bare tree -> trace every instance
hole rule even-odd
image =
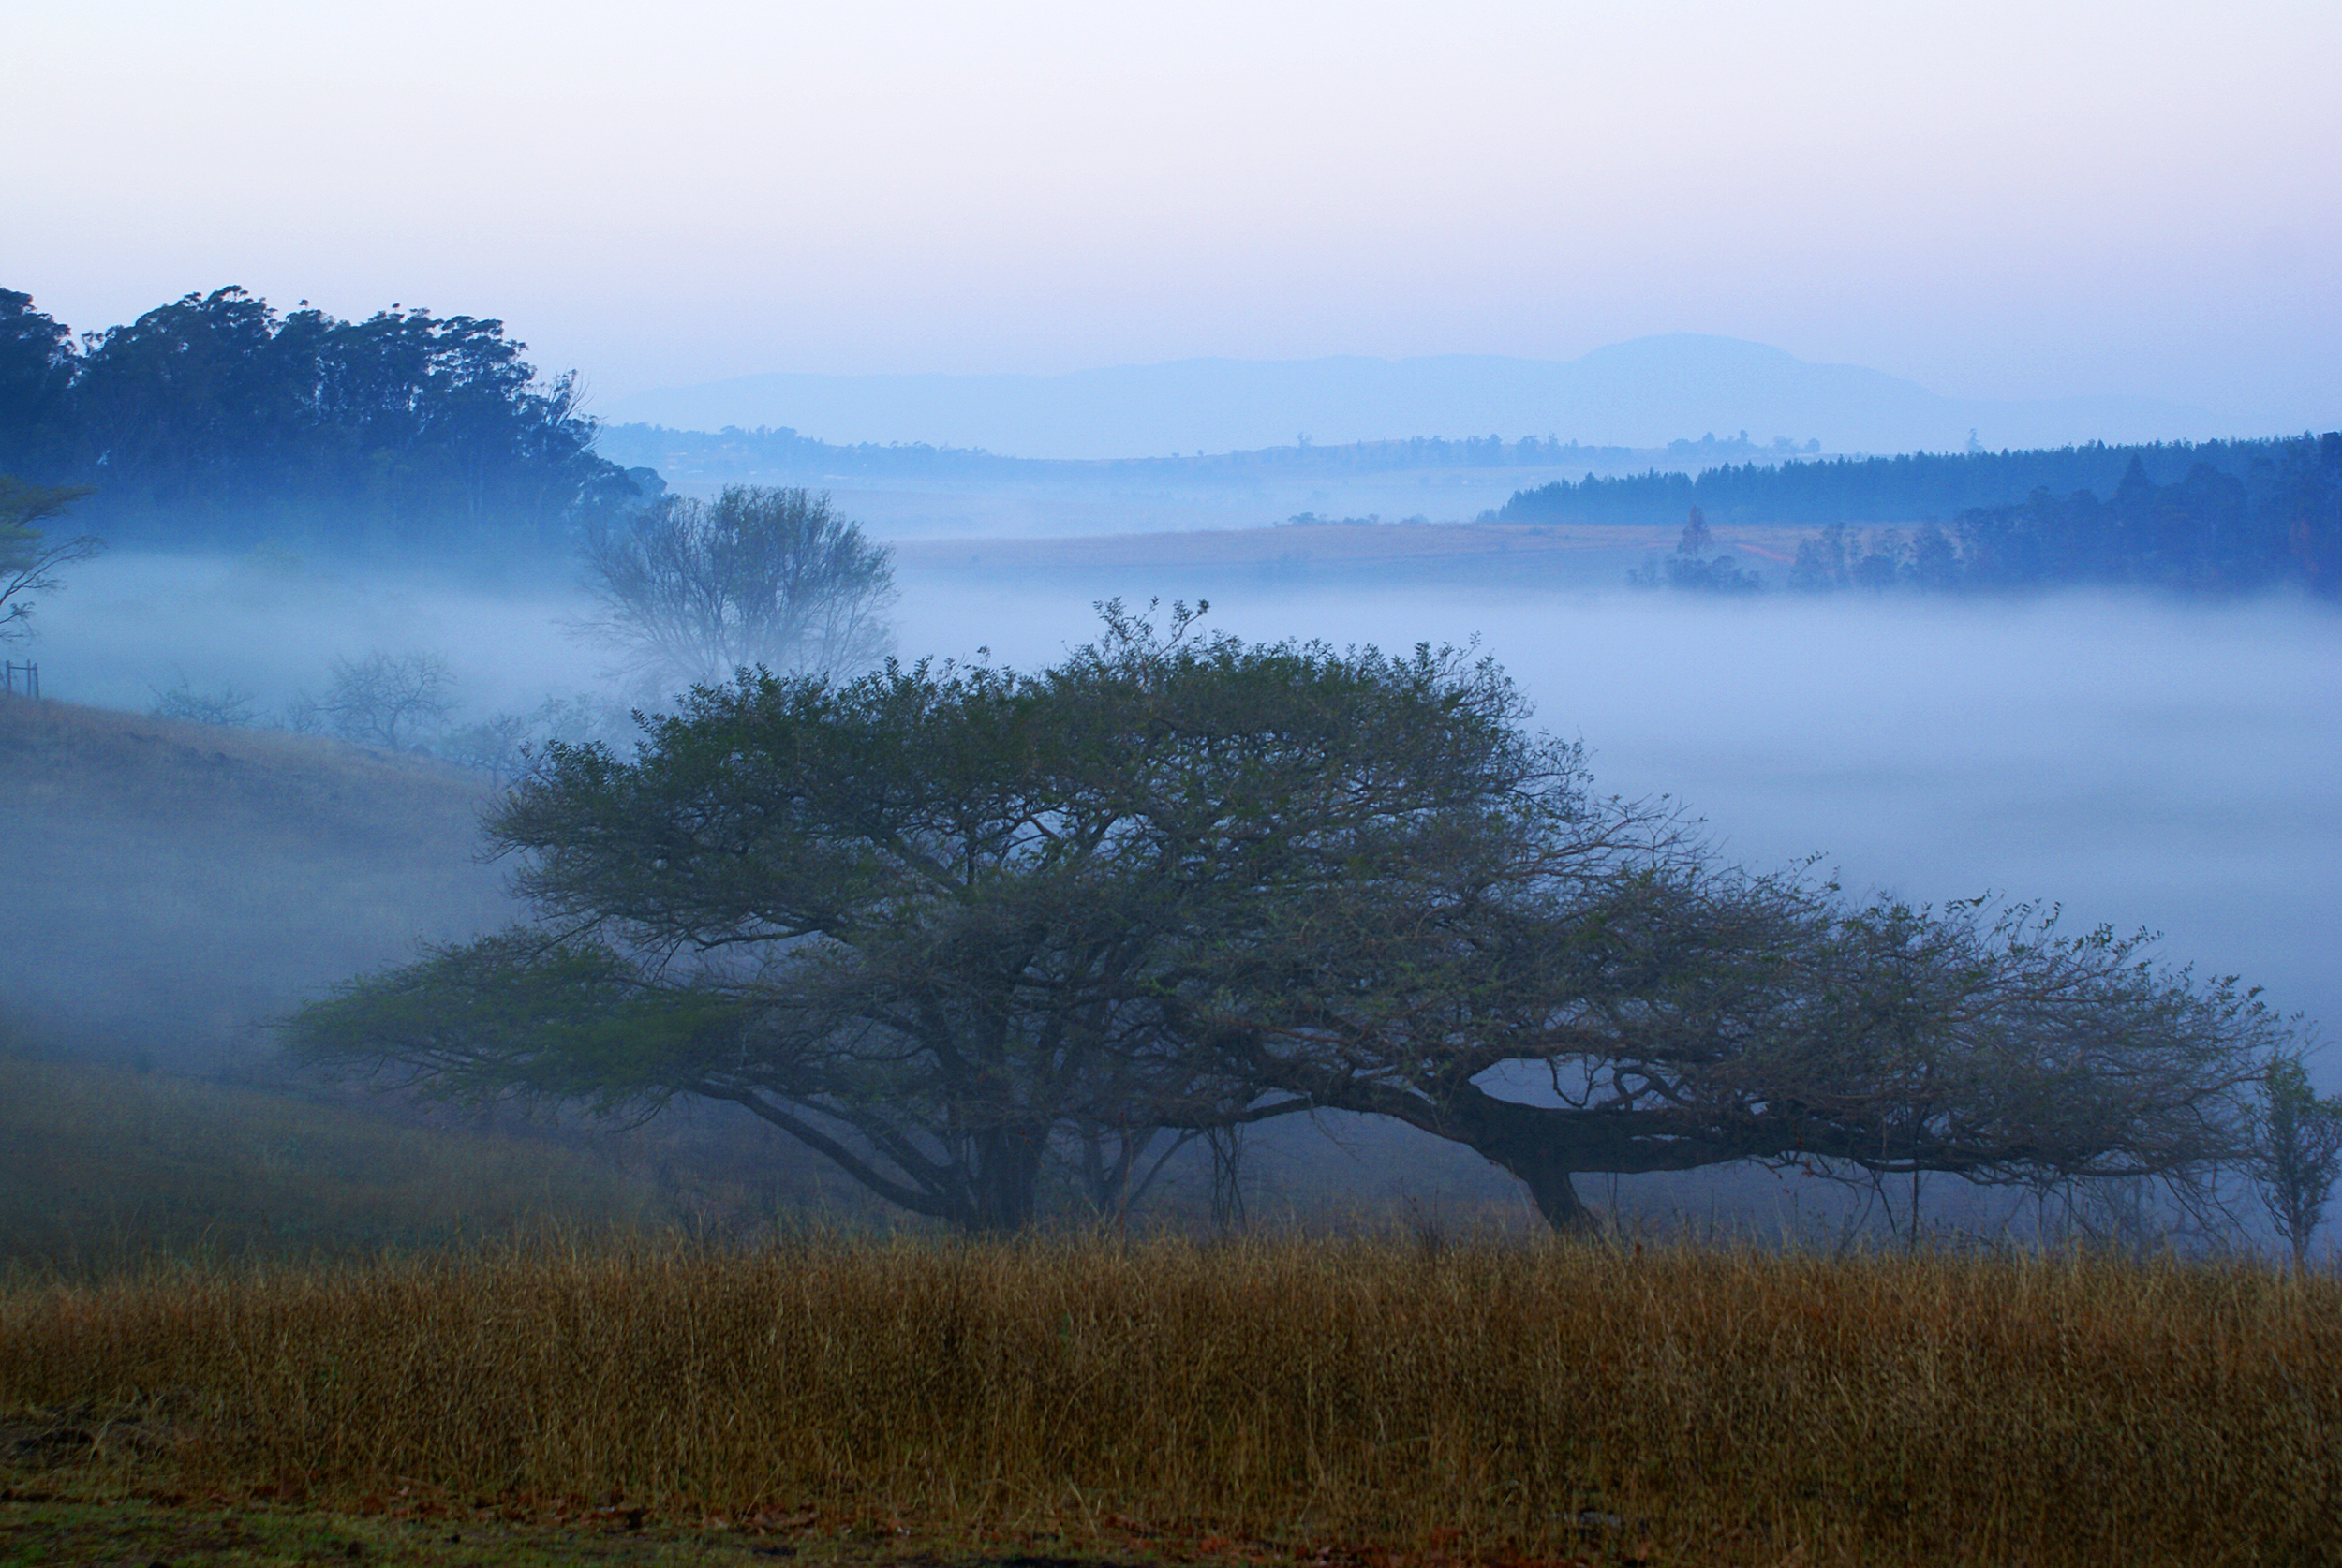
[[[154,701],[147,711],[154,717],[222,728],[244,728],[255,723],[257,713],[253,694],[238,690],[232,684],[223,686],[217,692],[195,690],[183,673],[178,685],[169,689],[154,688]]]
[[[500,786],[509,777],[516,776],[527,766],[532,723],[526,717],[507,711],[456,730],[437,745],[437,751],[444,759],[459,766],[489,775],[492,785]]]
[[[36,606],[28,595],[57,589],[56,569],[91,558],[104,548],[100,540],[88,535],[52,543],[31,525],[61,514],[74,501],[90,493],[85,487],[46,487],[26,483],[11,476],[0,475],[0,643],[20,640],[30,635],[29,621]]]
[[[798,488],[729,485],[712,504],[683,496],[664,496],[621,528],[596,527],[584,551],[588,584],[600,612],[577,629],[619,649],[631,674],[667,685],[721,683],[740,669],[759,665],[779,672],[851,672],[877,662],[892,645],[884,613],[895,598],[890,553],[833,510],[828,496]]]
[[[331,678],[322,699],[304,699],[304,705],[321,724],[344,740],[397,750],[413,744],[424,732],[438,725],[454,707],[453,680],[442,657],[433,654],[391,655],[378,650],[360,659],[334,658]]]

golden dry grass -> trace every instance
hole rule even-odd
[[[575,1246],[288,1271],[164,1271],[94,1287],[20,1289],[0,1298],[0,1404],[81,1422],[98,1435],[80,1461],[140,1486],[272,1487],[346,1508],[428,1493],[464,1501],[621,1500],[678,1515],[813,1513],[970,1531],[1138,1531],[1169,1544],[1493,1561],[1638,1555],[1659,1561],[2297,1562],[2333,1560],[2342,1505],[2342,1283],[2239,1265],[1891,1255],[1852,1259],[1578,1247],[1264,1241],[1212,1248],[1166,1239],[955,1246],[818,1239],[750,1253]]]
[[[549,1224],[610,1228],[650,1226],[666,1216],[650,1183],[560,1144],[420,1124],[386,1104],[320,1095],[315,1098],[164,1074],[0,1055],[0,1269],[88,1279],[159,1258],[356,1255],[540,1233]]]

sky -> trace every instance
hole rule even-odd
[[[2342,228],[2342,7],[2324,4],[1056,4],[496,3],[79,3],[11,8],[11,90],[0,102],[0,281],[80,329],[114,323],[183,292],[229,283],[358,316],[392,303],[504,318],[545,369],[576,368],[598,398],[758,372],[1053,372],[1187,358],[1475,353],[1564,359],[1646,333],[1714,333],[1906,376],[1951,396],[2017,398],[2128,392],[2211,407],[2244,429],[2331,428],[2342,404],[2342,291],[2332,287]]]

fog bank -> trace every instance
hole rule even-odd
[[[1923,901],[1995,892],[2061,902],[2075,925],[2145,925],[2167,933],[2166,954],[2265,984],[2279,1008],[2342,1019],[2342,982],[2331,969],[2330,902],[2342,861],[2342,614],[2283,600],[2212,607],[2131,598],[2068,596],[2013,602],[1900,598],[1724,602],[1653,595],[1406,590],[1289,592],[1183,580],[1179,570],[1132,570],[1126,598],[1216,591],[1208,625],[1252,638],[1311,637],[1397,646],[1478,637],[1535,702],[1537,724],[1585,744],[1600,788],[1628,795],[1668,793],[1702,818],[1727,856],[1769,867],[1817,853],[1855,889],[1887,888]],[[42,606],[37,656],[52,698],[141,709],[158,688],[238,686],[268,708],[322,682],[329,660],[378,649],[444,653],[469,718],[597,687],[604,658],[559,629],[578,604],[559,581],[508,597],[411,581],[343,578],[277,563],[118,555],[92,563]],[[905,574],[897,618],[900,651],[1040,665],[1094,631],[1093,587],[1034,577],[969,579],[934,567]]]

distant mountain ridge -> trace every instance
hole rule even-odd
[[[764,374],[630,395],[600,411],[607,420],[694,431],[785,425],[813,439],[838,444],[919,442],[1031,458],[1102,459],[1254,449],[1308,440],[1330,444],[1434,437],[1550,436],[1588,444],[1653,447],[1710,433],[1818,442],[1829,452],[1959,450],[1974,434],[1988,448],[2200,438],[2229,434],[2207,409],[2146,398],[2113,395],[2024,402],[1948,398],[1909,380],[1865,367],[1808,362],[1778,348],[1736,339],[1687,333],[1637,338],[1564,362],[1460,355],[1390,360],[1351,356],[1300,361],[1191,360],[1043,376]]]

